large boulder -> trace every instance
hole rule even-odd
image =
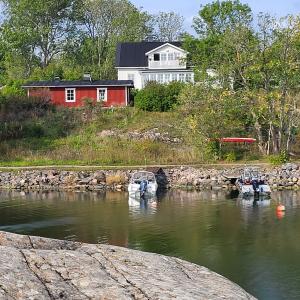
[[[110,299],[114,300],[127,299],[255,299],[241,288],[225,278],[203,267],[175,258],[105,245],[92,245],[34,237],[17,235],[8,233],[0,232],[0,299]]]

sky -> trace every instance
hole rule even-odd
[[[213,1],[201,0],[130,0],[138,7],[143,7],[143,9],[151,13],[156,13],[160,11],[174,11],[180,14],[185,17],[185,27],[189,32],[191,26],[193,17],[196,15],[199,10],[201,5],[204,5]],[[252,9],[255,15],[261,12],[266,12],[278,17],[284,16],[288,14],[300,14],[300,0],[253,0],[243,1],[240,2],[247,3]]]

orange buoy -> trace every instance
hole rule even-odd
[[[284,205],[280,204],[277,206],[277,211],[279,211],[284,212],[286,209]]]
[[[285,211],[281,211],[277,210],[276,215],[279,220],[283,219],[285,216]]]

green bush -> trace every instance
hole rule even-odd
[[[237,157],[235,152],[230,152],[225,155],[225,160],[228,162],[233,162],[237,161]]]
[[[0,95],[3,97],[20,96],[25,96],[26,94],[25,90],[21,87],[22,83],[23,82],[17,81],[10,81],[12,82],[7,82],[7,83],[1,90]]]
[[[274,165],[278,165],[286,163],[289,161],[289,156],[287,152],[286,151],[282,151],[279,155],[271,155],[268,157],[268,161],[272,164]]]
[[[205,156],[207,159],[215,161],[220,159],[221,154],[220,143],[217,141],[210,141],[205,145],[204,150]]]
[[[180,82],[173,82],[167,85],[156,83],[158,82],[149,82],[145,87],[145,88],[137,92],[134,99],[135,106],[138,108],[146,111],[165,112],[172,110],[178,103],[178,97],[185,84]]]

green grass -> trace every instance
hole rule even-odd
[[[182,116],[176,112],[161,113],[140,111],[134,108],[122,108],[122,109],[90,111],[86,110],[67,111],[52,113],[40,120],[43,127],[44,137],[28,137],[0,142],[0,167],[60,166],[68,165],[73,166],[119,166],[170,165],[209,164],[214,162],[207,159],[203,145],[200,139],[193,135],[188,128]],[[146,140],[132,140],[116,137],[108,137],[104,138],[99,135],[103,130],[117,130],[123,133],[131,132],[136,130],[143,132],[156,127],[162,133],[168,133],[170,137],[176,137],[182,140],[182,144],[169,144],[161,142]],[[262,159],[250,153],[245,161],[237,161],[242,163],[254,160],[258,163]],[[82,115],[88,116],[83,120]]]
[[[152,113],[140,111],[133,108],[123,108],[125,109],[103,110],[89,116],[88,121],[82,122],[78,119],[78,125],[64,136],[53,136],[52,132],[60,132],[59,128],[55,128],[55,122],[50,122],[46,125],[51,127],[51,136],[18,139],[1,142],[0,147],[1,158],[0,159],[0,166],[18,166],[22,167],[29,166],[58,165],[104,165],[114,166],[164,164],[186,164],[199,163],[203,161],[201,150],[196,146],[189,142],[189,135],[179,115],[175,112],[163,113]],[[124,133],[136,130],[142,132],[156,127],[162,133],[167,132],[170,137],[177,137],[185,141],[181,144],[177,145],[172,145],[161,142],[146,140],[131,140],[115,137],[102,138],[98,134],[104,130],[117,130]],[[80,114],[76,112],[79,118]]]

